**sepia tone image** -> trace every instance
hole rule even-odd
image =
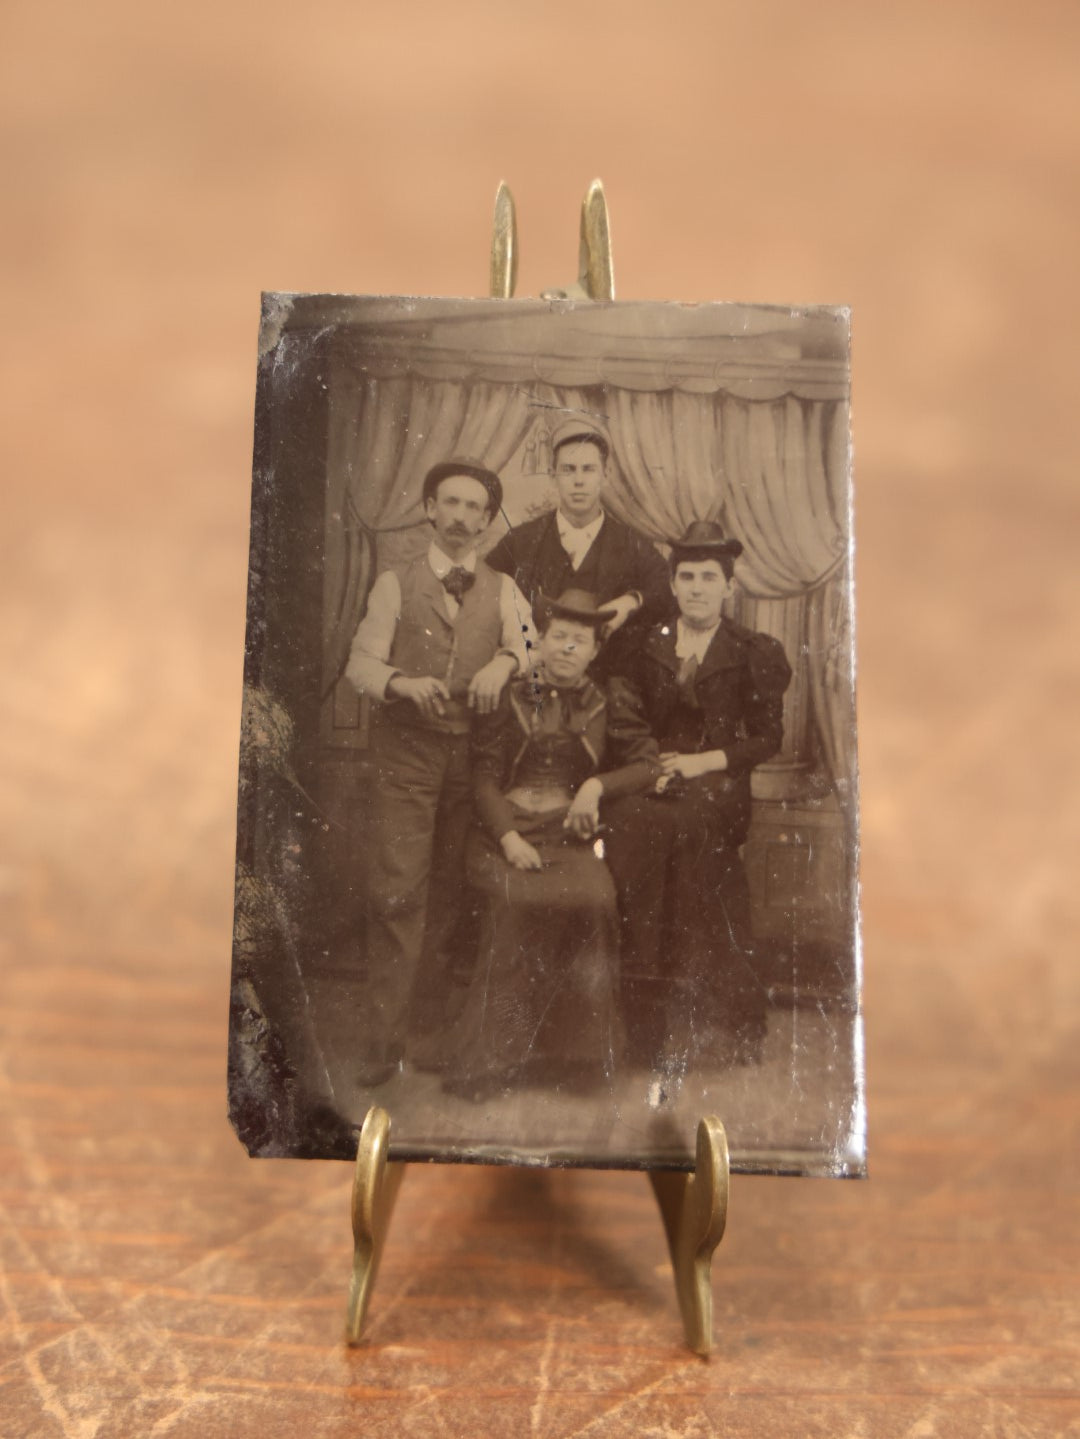
[[[835,308],[267,295],[260,332],[230,1042],[230,1115],[251,1154],[349,1158],[367,1108],[378,1103],[391,1114],[391,1157],[494,1162],[690,1167],[699,1117],[722,1118],[736,1171],[848,1176],[865,1171],[857,884],[858,833],[853,664],[848,312]]]

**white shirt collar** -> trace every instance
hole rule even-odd
[[[708,630],[697,630],[689,626],[680,618],[677,623],[675,653],[678,659],[698,658],[699,663],[703,661],[706,652],[723,620]]]
[[[604,523],[605,515],[603,509],[594,520],[584,527],[575,527],[564,516],[560,510],[556,510],[556,522],[560,541],[564,549],[572,559],[579,561],[589,549]]]
[[[475,548],[471,548],[465,557],[459,560],[453,560],[445,553],[437,543],[433,541],[429,547],[428,556],[428,562],[436,577],[441,581],[452,568],[461,567],[470,572],[475,572],[477,560]]]

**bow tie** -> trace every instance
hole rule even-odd
[[[556,733],[563,727],[574,729],[574,719],[596,701],[595,685],[587,679],[572,688],[555,687],[541,675],[534,673],[529,682],[527,692],[531,701],[534,732],[547,733]]]
[[[445,590],[460,604],[464,595],[472,586],[475,582],[475,574],[461,566],[454,566],[442,577],[441,582]]]

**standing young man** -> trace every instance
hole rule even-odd
[[[666,565],[653,545],[605,511],[602,504],[603,487],[607,477],[610,449],[609,437],[592,421],[581,417],[566,421],[555,431],[552,441],[554,478],[559,500],[556,510],[511,530],[492,550],[486,560],[492,568],[513,577],[533,606],[541,595],[553,596],[572,586],[595,594],[598,604],[614,613],[606,628],[607,642],[594,667],[595,673],[610,673],[619,656],[631,649],[648,626],[672,608]],[[610,637],[621,631],[614,644]]]
[[[527,671],[533,624],[529,606],[514,581],[479,561],[474,548],[503,502],[500,478],[475,460],[457,459],[435,465],[424,478],[423,503],[435,537],[424,556],[379,575],[354,640],[345,674],[373,701],[371,749],[373,780],[367,884],[367,975],[360,1083],[369,1088],[385,1082],[404,1062],[418,982],[422,975],[430,997],[445,979],[446,955],[461,906],[464,843],[472,811],[468,750],[471,715],[492,713],[510,676]]]
[[[743,546],[711,521],[695,522],[671,547],[671,588],[678,605],[679,619],[654,627],[626,670],[659,746],[663,776],[651,798],[623,801],[611,819],[607,856],[621,898],[624,998],[630,1043],[646,1070],[673,1070],[687,1061],[748,1062],[759,1059],[766,1029],[766,995],[753,963],[749,890],[739,850],[747,836],[751,814],[750,771],[778,750],[782,740],[783,698],[792,674],[780,641],[727,620],[721,610],[734,589],[734,563]]]

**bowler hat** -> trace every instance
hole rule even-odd
[[[501,509],[503,496],[502,484],[498,476],[477,460],[470,458],[455,458],[435,464],[428,472],[423,482],[422,497],[424,501],[434,497],[440,481],[451,477],[462,476],[474,479],[481,483],[488,492],[493,513]]]
[[[597,608],[596,595],[583,589],[567,588],[556,600],[539,593],[534,606],[537,622],[541,628],[546,627],[549,620],[556,618],[568,619],[596,627],[605,624],[616,615],[617,610],[613,608]]]
[[[553,455],[563,444],[571,442],[591,442],[597,446],[606,460],[610,452],[610,440],[607,434],[596,422],[583,415],[565,421],[556,427],[552,435],[551,443]]]
[[[743,552],[743,545],[738,539],[726,538],[720,525],[713,521],[699,520],[692,523],[680,538],[671,540],[672,558],[676,559],[683,551],[705,552],[719,559],[726,558],[733,560],[739,557]]]

